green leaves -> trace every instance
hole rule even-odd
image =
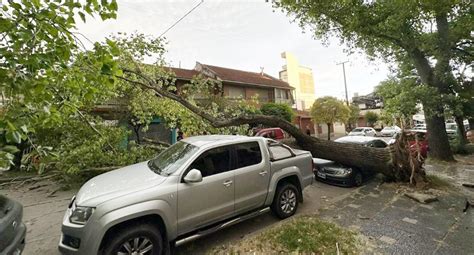
[[[326,96],[327,97],[318,98],[313,104],[310,110],[311,115],[316,123],[321,124],[331,124],[337,122],[345,122],[349,119],[351,110],[345,105],[343,101],[337,99],[337,98]]]
[[[5,141],[16,145],[26,138],[27,134],[33,135],[35,130],[31,127],[39,128],[57,124],[68,120],[71,115],[71,109],[83,107],[91,101],[98,100],[105,92],[101,88],[115,82],[99,74],[104,61],[103,73],[109,75],[117,72],[117,66],[113,64],[113,57],[111,52],[105,51],[98,52],[86,61],[75,36],[69,30],[75,27],[74,13],[78,13],[84,22],[86,12],[90,15],[100,12],[103,18],[114,17],[117,9],[116,3],[107,2],[103,5],[95,0],[87,1],[86,5],[90,8],[88,13],[79,0],[56,1],[22,0],[21,4],[17,1],[8,1],[1,7],[4,13],[0,13],[0,35],[3,39],[0,48],[0,53],[2,65],[0,69],[0,89],[6,99],[0,118],[0,125],[4,126]],[[91,92],[90,87],[100,88],[94,96],[89,95],[84,99],[84,91]],[[0,148],[4,148],[1,143]]]
[[[260,109],[263,114],[268,115],[276,116],[286,120],[289,122],[292,122],[294,115],[294,113],[292,109],[288,104],[272,103],[267,103],[263,105],[262,105],[261,109]]]

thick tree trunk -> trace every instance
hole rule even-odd
[[[474,130],[474,118],[469,118],[468,120],[469,124],[469,128],[470,130]]]
[[[448,137],[446,130],[445,120],[444,116],[430,116],[426,118],[426,122],[428,134],[428,138],[430,151],[429,152],[429,156],[440,160],[447,161],[453,161],[454,159],[453,155],[450,148]],[[425,116],[427,115],[425,112]]]
[[[464,122],[463,124],[464,118],[461,116],[456,115],[455,117],[455,121],[457,125],[457,132],[458,138],[460,142],[461,145],[466,145],[468,142],[466,134],[464,127]]]
[[[328,123],[327,122],[328,131],[328,135],[327,139],[329,142],[331,133],[330,125],[332,124]]]

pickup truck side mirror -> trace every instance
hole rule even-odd
[[[196,169],[193,169],[189,171],[184,178],[184,182],[189,183],[197,183],[202,181],[202,176],[201,171],[200,171]]]

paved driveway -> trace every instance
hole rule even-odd
[[[34,184],[0,190],[0,193],[20,202],[24,205],[24,221],[28,229],[27,233],[26,246],[23,254],[27,255],[34,254],[60,254],[57,250],[57,245],[59,241],[61,224],[65,209],[76,190],[53,192],[59,187],[53,183],[36,183]],[[177,248],[177,253],[182,254],[192,252],[193,254],[202,253],[216,246],[242,238],[249,234],[257,232],[278,222],[278,220],[269,213],[268,213],[233,226],[197,240],[189,243]],[[298,214],[308,214],[316,212],[318,209],[345,198],[355,189],[351,188],[342,188],[328,185],[322,183],[316,182],[304,190],[304,198],[305,202],[299,207]]]

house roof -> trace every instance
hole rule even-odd
[[[215,73],[217,77],[224,81],[236,83],[242,83],[252,85],[260,85],[280,88],[293,89],[287,82],[281,80],[269,75],[265,73],[251,72],[221,67],[203,64],[206,67]]]
[[[293,89],[287,82],[281,80],[271,76],[265,73],[261,73],[251,72],[227,68],[209,65],[202,64],[203,67],[206,68],[216,75],[218,79],[226,82],[247,85],[261,86],[278,88]],[[186,69],[170,67],[168,70],[174,73],[178,79],[190,80],[195,76],[202,73],[198,71],[193,69]]]
[[[190,80],[195,76],[199,74],[199,72],[195,70],[191,69],[186,69],[170,67],[168,69],[169,71],[174,73],[178,79],[179,78],[189,80]]]

